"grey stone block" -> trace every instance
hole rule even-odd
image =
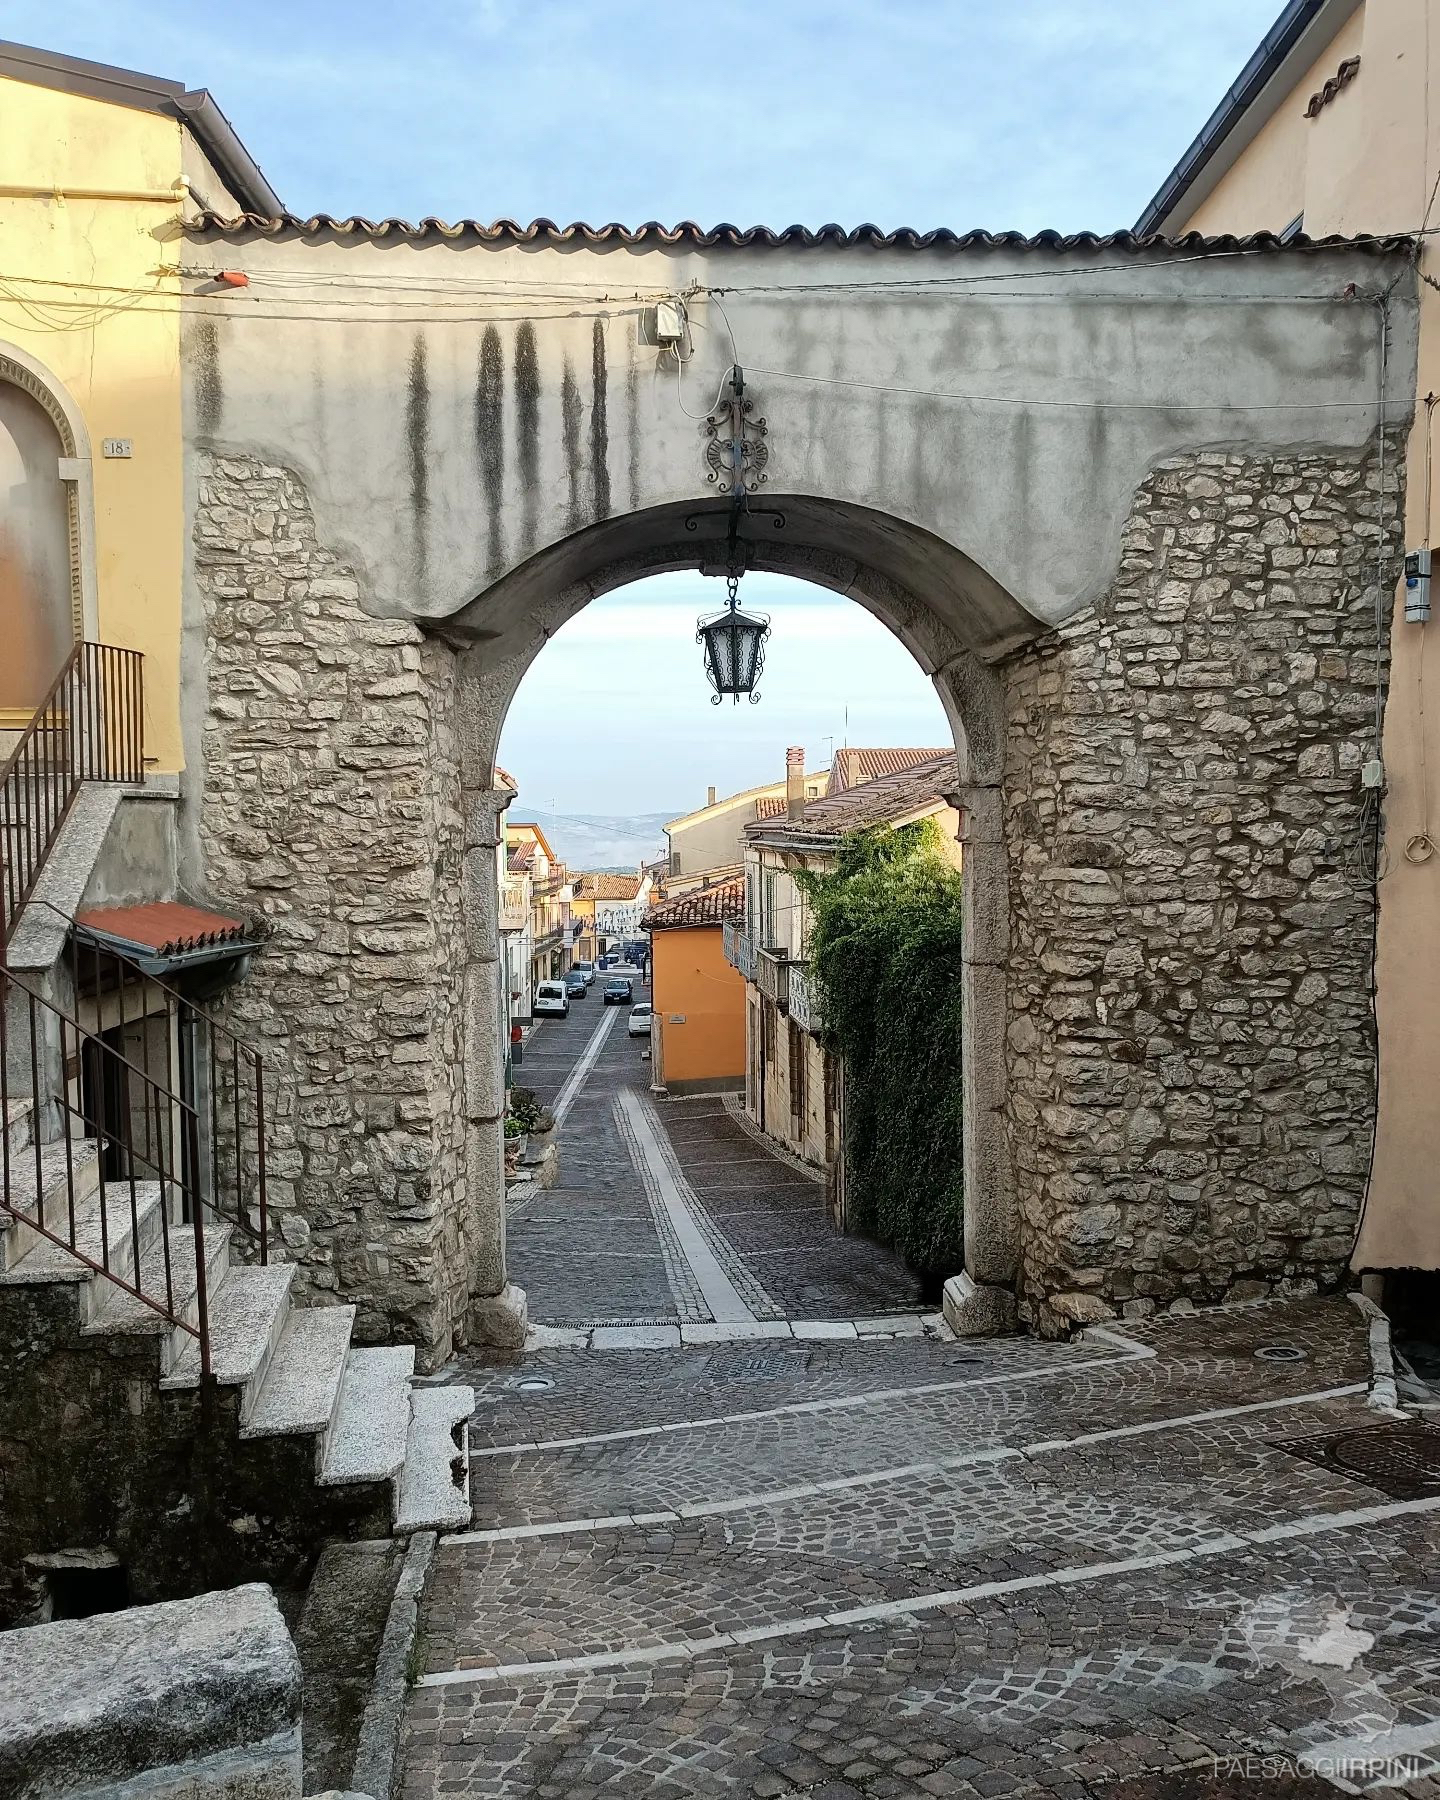
[[[943,1291],[943,1317],[957,1338],[999,1335],[1014,1331],[1017,1325],[1016,1298],[1008,1289],[975,1283],[968,1274],[962,1272],[946,1282]]]
[[[0,1636],[0,1791],[17,1800],[80,1795],[130,1800],[146,1796],[224,1796],[226,1800],[297,1800],[300,1793],[301,1673],[299,1659],[270,1588],[253,1584],[190,1599],[17,1630]]]

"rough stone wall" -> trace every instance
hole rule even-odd
[[[1161,463],[1138,491],[1115,582],[1104,602],[1015,661],[1008,673],[1009,739],[1004,794],[1012,916],[1009,980],[1009,1120],[1022,1213],[1022,1282],[1028,1316],[1047,1330],[1115,1308],[1139,1315],[1175,1298],[1220,1299],[1338,1279],[1351,1247],[1369,1156],[1376,1068],[1371,1002],[1374,890],[1366,853],[1374,828],[1359,778],[1373,740],[1376,663],[1376,563],[1382,499],[1374,453],[1263,458],[1213,452]],[[1398,552],[1397,444],[1383,506],[1387,552]]]
[[[371,619],[361,608],[355,572],[319,542],[302,482],[286,468],[241,457],[204,459],[194,531],[196,578],[204,600],[207,686],[199,833],[210,899],[263,920],[270,936],[248,979],[230,994],[230,1024],[266,1056],[269,1114],[269,1199],[285,1252],[300,1264],[310,1292],[358,1304],[357,1338],[414,1340],[431,1361],[449,1354],[468,1301],[470,1247],[465,1228],[460,980],[462,949],[460,796],[452,653],[408,624]]]

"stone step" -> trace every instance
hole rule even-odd
[[[414,1362],[414,1346],[352,1348],[347,1355],[336,1413],[319,1449],[318,1481],[323,1486],[393,1479],[404,1463],[410,1426],[410,1396]]]
[[[6,1104],[5,1133],[9,1142],[11,1157],[15,1157],[30,1147],[34,1136],[34,1102],[29,1096],[10,1098]]]
[[[175,1224],[144,1251],[138,1284],[146,1295],[163,1302],[165,1295],[165,1257],[168,1250],[173,1299],[177,1315],[193,1326],[199,1318],[193,1226]],[[162,1373],[170,1370],[185,1344],[196,1342],[186,1333],[177,1330],[154,1308],[106,1283],[93,1318],[84,1327],[86,1334],[162,1335],[161,1356]],[[213,1297],[228,1268],[231,1227],[209,1220],[205,1232],[207,1296]]]
[[[80,1138],[72,1140],[68,1155],[64,1141],[40,1146],[39,1190],[43,1198],[43,1217],[37,1205],[36,1157],[33,1147],[11,1161],[6,1203],[44,1223],[51,1231],[68,1232],[70,1195],[67,1166],[72,1173],[76,1210],[95,1195],[100,1183],[100,1161],[94,1140]],[[36,1246],[48,1240],[22,1219],[10,1215],[0,1233],[0,1270],[12,1269]]]
[[[220,1385],[241,1387],[241,1423],[249,1420],[290,1314],[290,1296],[296,1265],[282,1262],[263,1267],[239,1265],[227,1267],[218,1286],[209,1291],[211,1372]],[[162,1390],[198,1387],[201,1379],[201,1351],[199,1341],[187,1335],[161,1383]]]
[[[133,1199],[129,1182],[113,1182],[91,1196],[76,1209],[74,1248],[84,1257],[101,1264],[119,1279],[134,1281],[137,1240],[140,1260],[158,1241],[165,1222],[158,1182],[136,1182]],[[103,1298],[104,1279],[68,1249],[41,1237],[13,1269],[0,1274],[0,1280],[16,1283],[67,1281],[87,1284],[81,1302],[84,1323],[95,1317]]]
[[[314,1434],[328,1432],[337,1407],[356,1309],[352,1306],[312,1306],[292,1309],[249,1418],[240,1434],[245,1438],[292,1434]]]
[[[404,1462],[395,1490],[394,1525],[397,1533],[407,1534],[420,1530],[466,1529],[471,1523],[468,1440],[464,1425],[476,1408],[473,1388],[448,1385],[413,1389],[411,1396],[411,1416]],[[457,1483],[455,1465],[460,1462],[460,1478]],[[454,1435],[458,1425],[460,1444]]]

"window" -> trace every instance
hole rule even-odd
[[[804,1036],[795,1023],[791,1020],[788,1025],[789,1100],[792,1119],[798,1122],[803,1120],[806,1108],[806,1048]]]

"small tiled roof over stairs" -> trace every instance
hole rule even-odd
[[[231,1259],[232,1231],[222,1222],[207,1222],[204,1237],[212,1371],[219,1389],[233,1398],[239,1446],[270,1438],[312,1439],[316,1510],[323,1510],[325,1491],[388,1483],[393,1531],[462,1528],[471,1521],[467,1464],[452,1434],[474,1409],[473,1389],[461,1386],[414,1387],[414,1346],[362,1347],[351,1343],[354,1306],[304,1306],[293,1295],[295,1264],[274,1261],[264,1266]],[[44,1211],[36,1206],[35,1110],[28,1100],[12,1100],[6,1126],[11,1193],[19,1209],[40,1220],[65,1216],[73,1193],[76,1247],[99,1261],[103,1241],[110,1269],[144,1293],[165,1293],[167,1266],[177,1313],[195,1323],[198,1288],[194,1228],[167,1215],[158,1181],[103,1181],[95,1146],[83,1138],[71,1146],[69,1181],[65,1144],[41,1141],[38,1160]],[[159,1345],[155,1379],[162,1394],[201,1387],[199,1340],[19,1219],[0,1210],[0,1306],[38,1288],[73,1287],[82,1336],[99,1340],[152,1336]],[[85,1422],[86,1433],[104,1433],[104,1418]]]

